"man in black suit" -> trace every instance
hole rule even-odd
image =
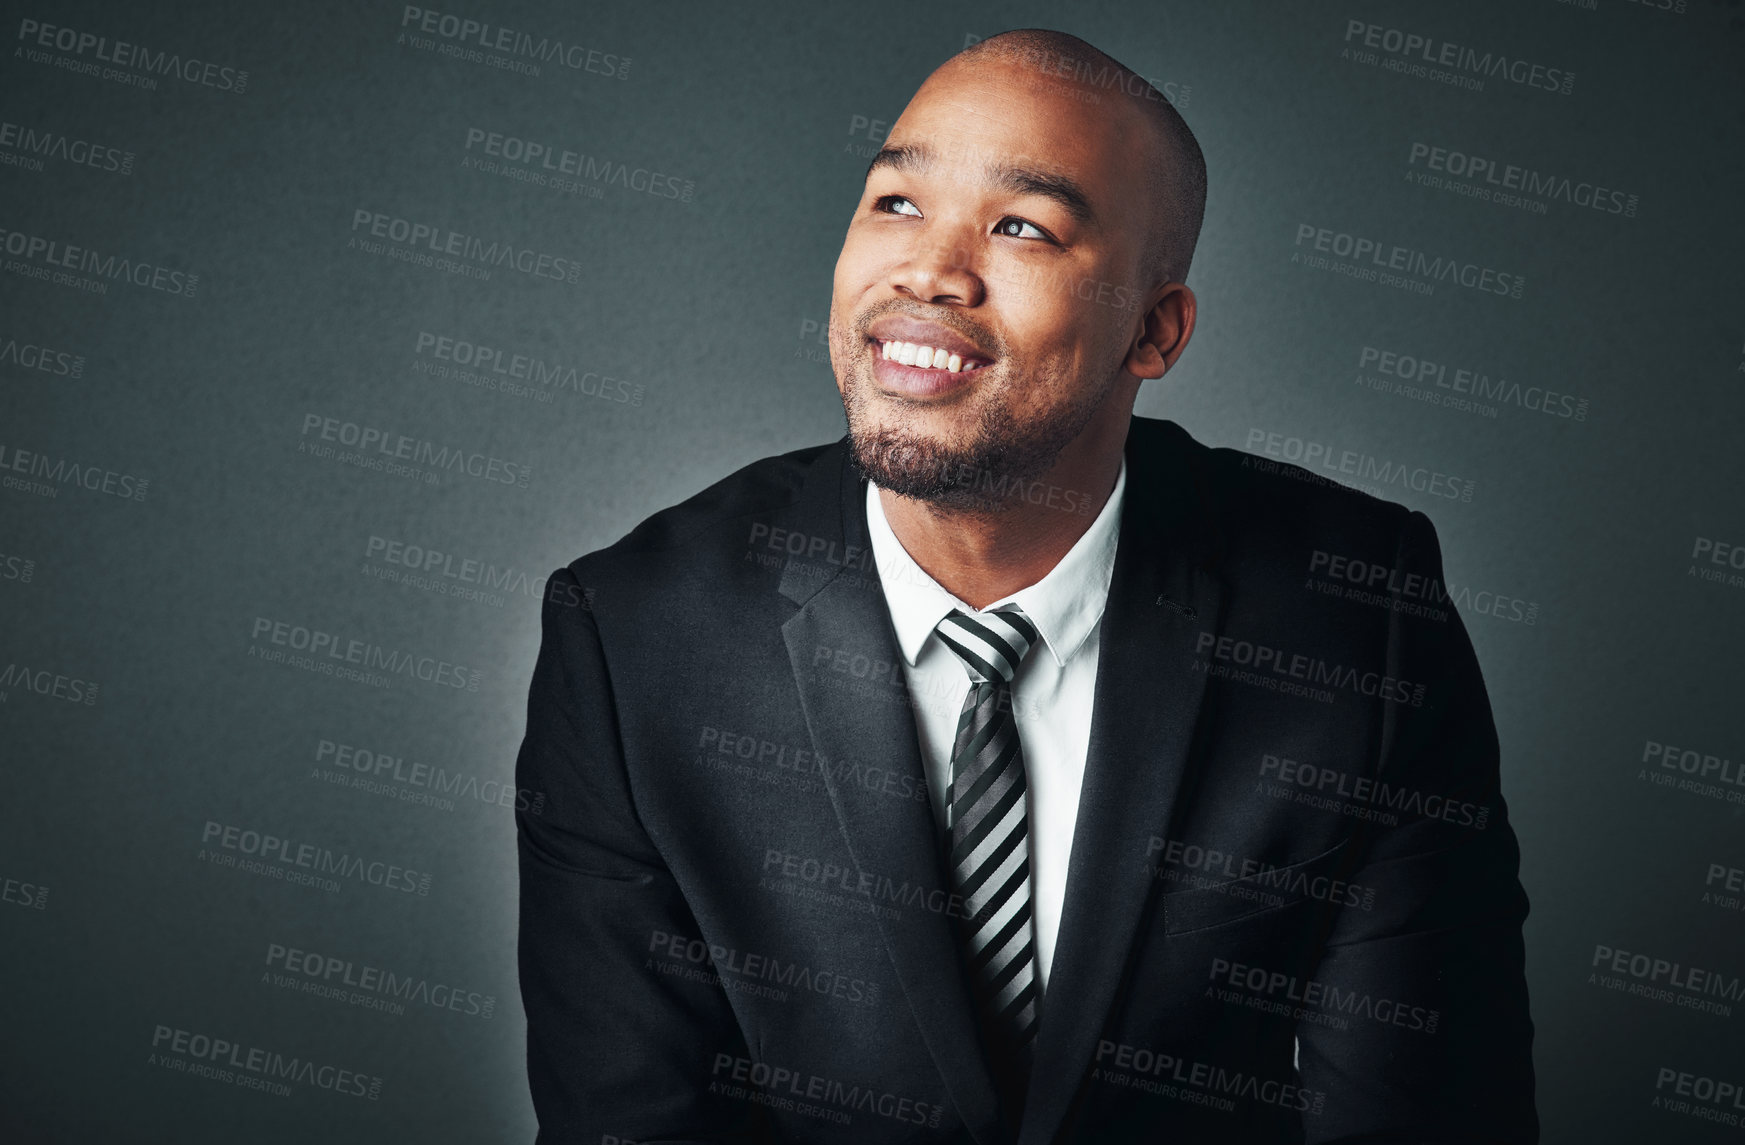
[[[1283,465],[1199,444],[1175,424],[1131,415],[1139,386],[1175,363],[1194,329],[1194,296],[1183,284],[1203,211],[1204,162],[1185,124],[1148,84],[1073,36],[1026,30],[988,39],[942,65],[917,92],[872,165],[835,272],[830,350],[849,425],[844,439],[753,463],[552,576],[517,783],[550,795],[543,814],[520,813],[520,957],[531,1085],[543,1142],[1475,1142],[1536,1142],[1517,848],[1499,789],[1498,744],[1472,645],[1442,590],[1439,545],[1427,517]]]

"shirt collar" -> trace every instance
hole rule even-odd
[[[989,604],[985,612],[1015,602],[1036,626],[1057,665],[1063,666],[1085,642],[1104,612],[1113,571],[1125,485],[1126,463],[1123,455],[1112,493],[1089,528],[1041,580]],[[868,481],[866,510],[872,550],[899,645],[906,662],[913,667],[939,622],[954,608],[972,614],[977,611],[942,587],[913,560],[889,526],[875,485]]]

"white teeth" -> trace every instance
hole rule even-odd
[[[883,358],[900,362],[918,368],[942,369],[950,372],[967,372],[981,368],[981,364],[963,359],[960,355],[937,348],[898,341],[885,341],[880,344],[880,353]]]

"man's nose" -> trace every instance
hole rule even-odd
[[[979,274],[973,248],[959,241],[919,240],[911,250],[907,258],[894,267],[890,275],[890,285],[898,292],[921,301],[932,303],[953,303],[970,306],[980,305],[986,290]]]

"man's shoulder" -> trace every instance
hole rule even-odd
[[[649,515],[615,543],[577,558],[569,567],[579,572],[585,567],[632,565],[648,569],[676,556],[693,561],[716,547],[722,537],[787,511],[799,503],[808,473],[828,453],[838,449],[840,442],[827,442],[761,458],[742,467],[678,503]]]
[[[1135,447],[1175,458],[1174,472],[1184,473],[1203,523],[1210,525],[1228,548],[1278,547],[1277,545],[1358,548],[1368,552],[1396,545],[1413,511],[1403,504],[1377,496],[1300,465],[1230,447],[1207,445],[1175,422],[1135,416],[1129,437]],[[1156,497],[1182,496],[1183,490],[1158,487],[1147,492]]]

